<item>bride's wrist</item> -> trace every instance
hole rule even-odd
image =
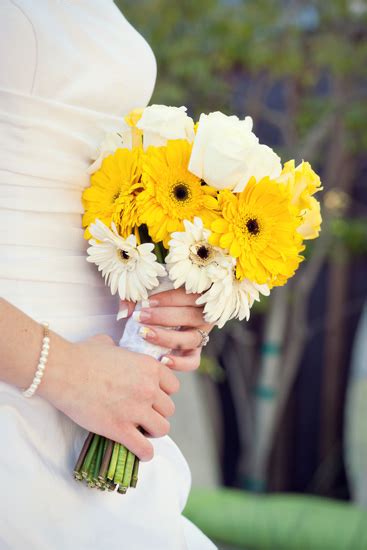
[[[37,390],[37,394],[49,401],[54,405],[59,408],[66,397],[71,394],[73,386],[73,378],[72,376],[74,359],[74,350],[75,344],[65,339],[54,332],[50,331],[50,346],[47,364],[44,373],[42,380]]]

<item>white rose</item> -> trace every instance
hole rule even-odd
[[[258,143],[254,149],[249,154],[247,160],[247,170],[233,190],[235,192],[241,192],[246,186],[250,178],[254,176],[258,181],[267,176],[274,179],[280,176],[282,169],[281,159],[271,148],[266,145]]]
[[[119,148],[125,148],[132,149],[132,130],[130,126],[122,121],[121,127],[118,131],[106,133],[94,156],[94,161],[87,170],[88,174],[92,174],[98,170],[101,166],[103,159],[112,154]]]
[[[195,135],[194,130],[194,122],[186,113],[186,107],[171,107],[163,105],[153,105],[144,109],[143,113],[136,126],[143,131],[143,141],[145,149],[151,145],[156,146],[166,146],[167,140],[184,139],[190,142],[194,140]]]
[[[237,116],[227,116],[220,112],[214,112],[207,115],[201,114],[189,164],[189,170],[215,188],[220,189],[230,189],[236,192],[242,191],[253,175],[258,180],[265,176],[276,177],[281,173],[281,161],[271,148],[261,144],[256,136],[252,131],[252,117],[247,117],[243,120],[239,120]]]

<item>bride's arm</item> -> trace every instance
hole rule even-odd
[[[74,343],[69,342],[51,330],[50,335],[50,350],[45,372],[36,394],[44,398],[84,428],[122,443],[143,460],[149,460],[153,455],[153,448],[151,442],[136,428],[141,425],[153,438],[168,434],[170,425],[167,419],[174,411],[174,405],[170,395],[178,390],[180,384],[171,369],[148,356],[127,351],[115,345],[112,339],[106,335],[98,335],[82,342]],[[43,333],[42,326],[4,299],[0,298],[0,380],[22,389],[27,388],[32,381],[37,366],[41,348]]]
[[[27,388],[32,382],[39,359],[43,335],[43,327],[31,318],[2,298],[0,298],[0,350],[1,354],[0,367],[0,380],[23,389]],[[45,370],[45,380],[50,377],[55,378],[57,373],[63,370],[63,366],[70,353],[70,343],[56,333],[52,333],[52,345],[49,356],[47,374]],[[53,365],[57,357],[57,366]]]

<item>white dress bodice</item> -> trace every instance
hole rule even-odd
[[[1,290],[13,304],[32,316],[49,318],[54,330],[71,339],[85,337],[96,332],[107,332],[117,339],[122,328],[115,320],[117,300],[109,294],[96,270],[84,260],[87,243],[83,240],[81,193],[90,180],[86,170],[97,147],[106,132],[118,129],[123,116],[133,108],[147,105],[154,86],[156,71],[155,58],[148,44],[126,20],[111,0],[4,0],[0,5],[1,32],[0,37],[1,65],[0,79],[0,251],[2,259],[0,266]]]
[[[121,322],[115,322],[119,299],[112,296],[95,268],[85,260],[87,243],[83,238],[81,192],[90,183],[86,169],[105,133],[119,128],[121,118],[133,108],[146,106],[152,93],[156,75],[156,62],[149,45],[121,14],[111,0],[0,0],[0,295],[38,321],[47,320],[54,331],[75,342],[97,333],[109,333],[117,342],[121,335]],[[0,455],[0,549],[26,548],[33,550],[97,549],[168,550],[209,550],[215,547],[195,526],[181,515],[190,489],[190,470],[177,445],[168,437],[152,439],[155,455],[152,461],[141,464],[138,488],[123,496],[91,490],[73,480],[72,469],[87,433],[38,395],[26,400],[17,389],[0,381],[0,429],[2,448]]]

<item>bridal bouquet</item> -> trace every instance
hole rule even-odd
[[[297,167],[293,159],[282,165],[281,160],[273,150],[260,142],[252,130],[252,120],[249,116],[243,120],[217,112],[201,115],[197,124],[186,114],[186,108],[153,105],[129,114],[121,124],[121,130],[106,137],[90,170],[91,184],[83,193],[85,238],[89,240],[87,261],[97,265],[114,295],[118,292],[121,299],[136,302],[138,310],[150,294],[171,288],[184,287],[187,293],[199,293],[197,304],[203,306],[206,321],[222,327],[230,319],[248,320],[253,303],[262,295],[268,295],[273,287],[284,285],[294,274],[303,258],[304,240],[318,237],[321,223],[320,206],[314,194],[321,189],[320,179],[307,162],[301,162]],[[86,480],[89,486],[126,492],[128,487],[136,487],[139,459],[122,445],[90,432],[74,470],[75,479]],[[160,358],[168,351],[143,340],[142,326],[133,318],[129,318],[119,345]]]

